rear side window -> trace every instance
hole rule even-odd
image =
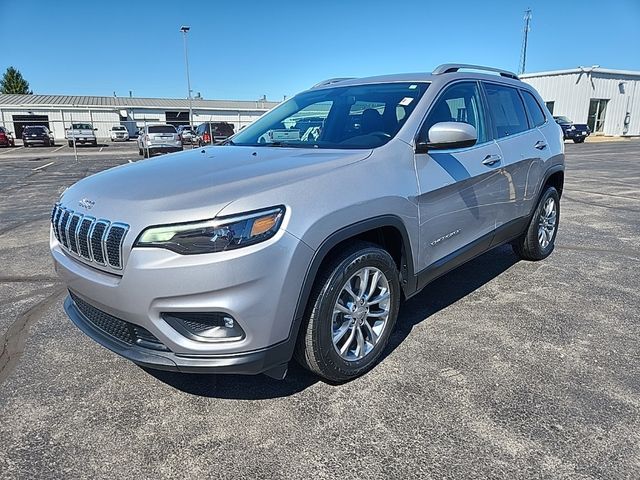
[[[528,130],[529,128],[523,103],[517,89],[505,86],[494,84],[485,84],[485,89],[490,113],[496,132],[497,138],[502,138]]]
[[[486,131],[479,88],[477,82],[460,82],[446,88],[444,92],[438,99],[430,111],[424,124],[421,136],[427,137],[429,129],[438,122],[462,122],[470,124],[476,128],[478,139],[477,144],[487,141]]]
[[[168,125],[157,125],[155,126],[149,126],[148,129],[149,133],[166,133],[175,134],[176,130],[174,126]]]
[[[521,90],[522,95],[530,118],[536,127],[544,124],[545,120],[545,116],[543,111],[539,104],[533,95],[529,92],[525,90]]]

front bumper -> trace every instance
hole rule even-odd
[[[587,138],[590,134],[590,132],[582,130],[565,130],[564,133],[564,139]]]
[[[121,276],[100,271],[73,258],[60,247],[55,237],[51,235],[51,250],[57,272],[73,294],[110,316],[144,328],[166,347],[168,351],[160,351],[137,345],[127,345],[93,327],[70,298],[65,304],[66,313],[80,329],[103,346],[139,364],[158,369],[184,371],[216,371],[222,373],[260,373],[290,360],[295,340],[294,317],[301,286],[314,251],[306,245],[282,229],[274,238],[262,243],[227,252],[198,255],[181,255],[159,248],[133,248]],[[233,317],[246,333],[243,339],[220,342],[195,340],[180,333],[164,320],[163,314],[170,313],[222,312]]]
[[[287,340],[276,345],[256,351],[233,354],[221,355],[199,356],[179,355],[172,352],[158,351],[134,345],[129,345],[116,339],[98,328],[85,317],[69,295],[64,303],[65,311],[74,324],[85,334],[101,345],[115,353],[141,366],[153,369],[186,373],[202,373],[206,372],[236,374],[259,374],[273,369],[280,365],[287,363],[290,359],[293,344]]]

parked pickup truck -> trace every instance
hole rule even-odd
[[[75,139],[75,144],[92,144],[93,146],[97,146],[97,139],[95,133],[97,129],[88,123],[73,123],[71,127],[65,130],[65,137],[68,141],[68,145],[72,148]]]
[[[573,123],[570,119],[564,116],[553,116],[554,120],[561,126],[563,133],[563,137],[565,140],[570,139],[575,143],[583,143],[588,136],[589,136],[591,132],[589,128],[586,124],[577,124]]]

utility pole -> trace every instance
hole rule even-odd
[[[180,30],[183,34],[185,60],[187,81],[188,87],[189,112],[189,127],[193,126],[192,119],[192,97],[190,83],[189,67],[188,58],[187,38],[187,34],[191,28],[188,26],[181,26]]]
[[[532,10],[529,8],[525,11],[524,22],[523,41],[520,59],[519,74],[525,73],[526,64],[526,60],[528,40],[528,33],[530,30],[530,24],[532,16]]]

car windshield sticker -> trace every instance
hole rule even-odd
[[[271,133],[271,140],[275,142],[277,141],[294,140],[300,140],[300,130],[294,129],[285,129],[281,130],[273,130]]]
[[[413,98],[411,97],[404,97],[399,103],[399,105],[404,106],[408,106],[413,100]]]

